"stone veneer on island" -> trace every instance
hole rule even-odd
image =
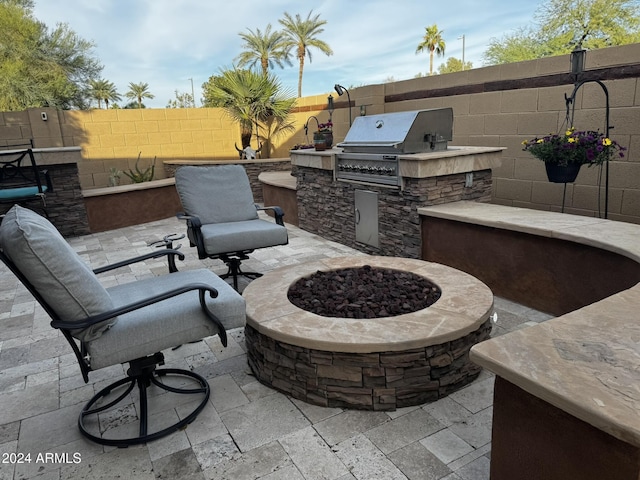
[[[292,170],[292,175],[296,177],[298,218],[298,225],[305,230],[371,254],[415,258],[420,258],[420,219],[417,209],[421,207],[464,200],[487,202],[491,200],[492,176],[491,169],[500,165],[503,147],[483,147],[451,146],[445,151],[398,155],[399,174],[402,178],[402,186],[398,188],[363,182],[335,179],[336,155],[342,152],[341,147],[323,151],[307,150],[294,150],[290,151]],[[378,194],[379,247],[357,241],[354,214],[355,197],[357,189]]]

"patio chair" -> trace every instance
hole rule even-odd
[[[13,145],[7,150],[0,151],[0,203],[11,204],[25,204],[36,200],[41,204],[40,208],[48,219],[46,195],[54,190],[48,170],[37,167],[32,148],[23,146]]]
[[[128,363],[127,375],[99,391],[81,410],[78,423],[81,434],[99,444],[121,447],[148,442],[168,435],[192,422],[206,405],[211,391],[206,379],[194,372],[174,368],[158,369],[164,362],[163,350],[218,334],[223,345],[227,345],[226,329],[245,325],[245,300],[225,282],[207,269],[175,272],[106,288],[99,282],[96,274],[148,259],[162,257],[184,259],[183,255],[175,249],[164,248],[91,271],[48,220],[32,211],[16,205],[10,209],[0,224],[0,258],[27,288],[52,319],[51,326],[60,330],[69,343],[78,361],[85,384],[90,372],[110,366]],[[174,418],[159,425],[161,414],[149,419],[149,409],[154,406],[154,401],[172,404],[172,400],[178,400],[183,393],[196,405],[176,422]],[[120,428],[110,429],[103,423],[108,416],[128,415],[135,385],[138,389],[136,410],[139,424],[129,423]]]
[[[238,291],[238,275],[254,278],[260,277],[262,273],[243,271],[240,262],[249,258],[248,255],[256,249],[288,244],[288,235],[283,219],[284,213],[279,206],[260,207],[255,204],[248,177],[242,165],[222,165],[208,167],[184,166],[177,169],[175,176],[177,190],[185,212],[177,216],[187,221],[187,233],[191,246],[196,246],[199,259],[210,258],[222,260],[228,267],[228,271],[221,278],[233,277],[233,287]],[[275,222],[258,218],[258,210],[270,210],[274,212]]]

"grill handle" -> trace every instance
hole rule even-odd
[[[355,222],[357,226],[360,222],[360,212],[358,208],[356,206],[355,211]]]

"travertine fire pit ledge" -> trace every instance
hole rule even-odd
[[[386,351],[402,351],[439,344],[458,339],[479,329],[493,312],[493,294],[486,285],[474,277],[458,270],[443,265],[412,259],[363,255],[359,256],[341,257],[279,268],[250,283],[243,292],[247,305],[247,324],[265,336],[291,345],[318,350],[351,353],[366,353]],[[326,271],[363,265],[409,271],[429,279],[442,289],[442,297],[428,308],[409,314],[377,319],[352,319],[323,317],[303,310],[288,301],[287,292],[292,283],[319,270]]]

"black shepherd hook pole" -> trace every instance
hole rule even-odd
[[[584,65],[584,58],[586,54],[586,50],[582,49],[579,44],[571,53],[572,74],[575,75],[575,83],[574,89],[570,97],[565,96],[566,108],[566,116],[568,127],[573,127],[573,123],[575,110],[575,97],[580,88],[586,83],[594,82],[600,85],[605,95],[605,121],[606,137],[609,138],[611,129],[610,122],[609,92],[603,82],[597,79],[586,79],[578,81],[583,71]],[[605,196],[604,219],[608,218],[609,179],[609,159],[607,158],[605,166]],[[598,205],[600,209],[600,202],[598,199]]]

